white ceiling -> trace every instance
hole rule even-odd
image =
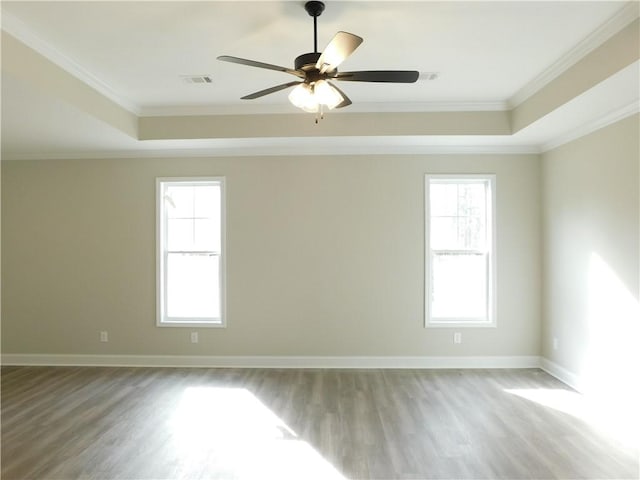
[[[216,61],[218,55],[231,55],[291,67],[296,56],[313,50],[313,21],[304,10],[302,1],[166,2],[62,2],[2,1],[2,29],[136,115],[296,113],[283,91],[252,101],[239,100],[243,95],[294,79],[287,74]],[[437,80],[398,85],[345,82],[340,86],[355,103],[343,111],[362,112],[470,110],[505,110],[519,104],[559,70],[613,33],[611,25],[630,5],[625,2],[599,1],[537,2],[329,1],[318,23],[320,49],[341,29],[364,37],[362,46],[339,68],[343,70],[405,69],[439,73]],[[277,145],[292,145],[282,139],[260,139],[139,142],[43,89],[2,71],[2,146],[4,158],[28,158],[93,155],[119,155],[139,151],[180,150],[238,152],[251,148],[265,152]],[[579,122],[570,115],[560,121],[553,118],[515,136],[474,138],[473,145],[503,145],[538,148],[572,132],[584,124],[637,100],[638,65],[608,81],[611,86],[575,99],[572,109],[580,111]],[[419,146],[469,143],[470,139],[426,137],[377,140],[392,149],[398,144]],[[186,84],[183,75],[211,75],[212,84]],[[344,137],[333,140],[338,150],[363,143]],[[315,138],[315,145],[328,149],[329,140]],[[619,96],[612,102],[602,100],[613,93]]]

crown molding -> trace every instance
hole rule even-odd
[[[640,16],[640,1],[630,1],[605,23],[595,30],[563,56],[514,94],[508,101],[508,109],[512,109],[517,107],[582,59],[591,52],[600,46]]]
[[[541,153],[552,150],[572,141],[587,135],[605,127],[611,125],[632,115],[640,112],[640,100],[635,100],[634,102],[612,110],[607,114],[559,136],[541,145],[540,148]]]
[[[94,75],[89,72],[73,60],[60,52],[49,43],[38,36],[31,30],[19,19],[12,15],[3,11],[1,18],[1,24],[2,30],[15,38],[57,66],[64,70],[118,105],[131,113],[138,115],[140,114],[140,110],[139,106],[132,102],[123,98],[104,82]]]

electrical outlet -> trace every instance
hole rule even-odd
[[[456,332],[455,331],[453,340],[454,344],[461,344],[462,342],[462,336],[461,332]]]
[[[106,331],[100,331],[100,342],[108,342],[108,332]]]
[[[198,332],[191,332],[190,337],[191,343],[198,343],[199,339],[198,336]]]
[[[552,342],[553,350],[558,350],[558,338],[554,336]]]

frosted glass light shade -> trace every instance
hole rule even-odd
[[[344,100],[341,94],[331,85],[327,82],[323,80],[320,80],[315,83],[314,89],[314,93],[316,97],[319,104],[326,105],[329,109],[333,109],[338,105]]]
[[[308,112],[317,112],[319,107],[317,100],[310,85],[305,83],[302,83],[294,88],[291,92],[288,97],[293,105]]]
[[[317,112],[321,104],[332,110],[344,100],[343,96],[332,86],[327,82],[323,80],[319,80],[312,85],[303,83],[295,87],[291,92],[288,97],[292,104],[308,112]]]

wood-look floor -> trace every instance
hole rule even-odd
[[[516,395],[514,391],[566,391],[568,387],[538,370],[320,370],[3,367],[1,388],[2,479],[211,479],[215,478],[332,479],[398,478],[515,479],[638,479],[638,451],[622,445],[582,419]]]

